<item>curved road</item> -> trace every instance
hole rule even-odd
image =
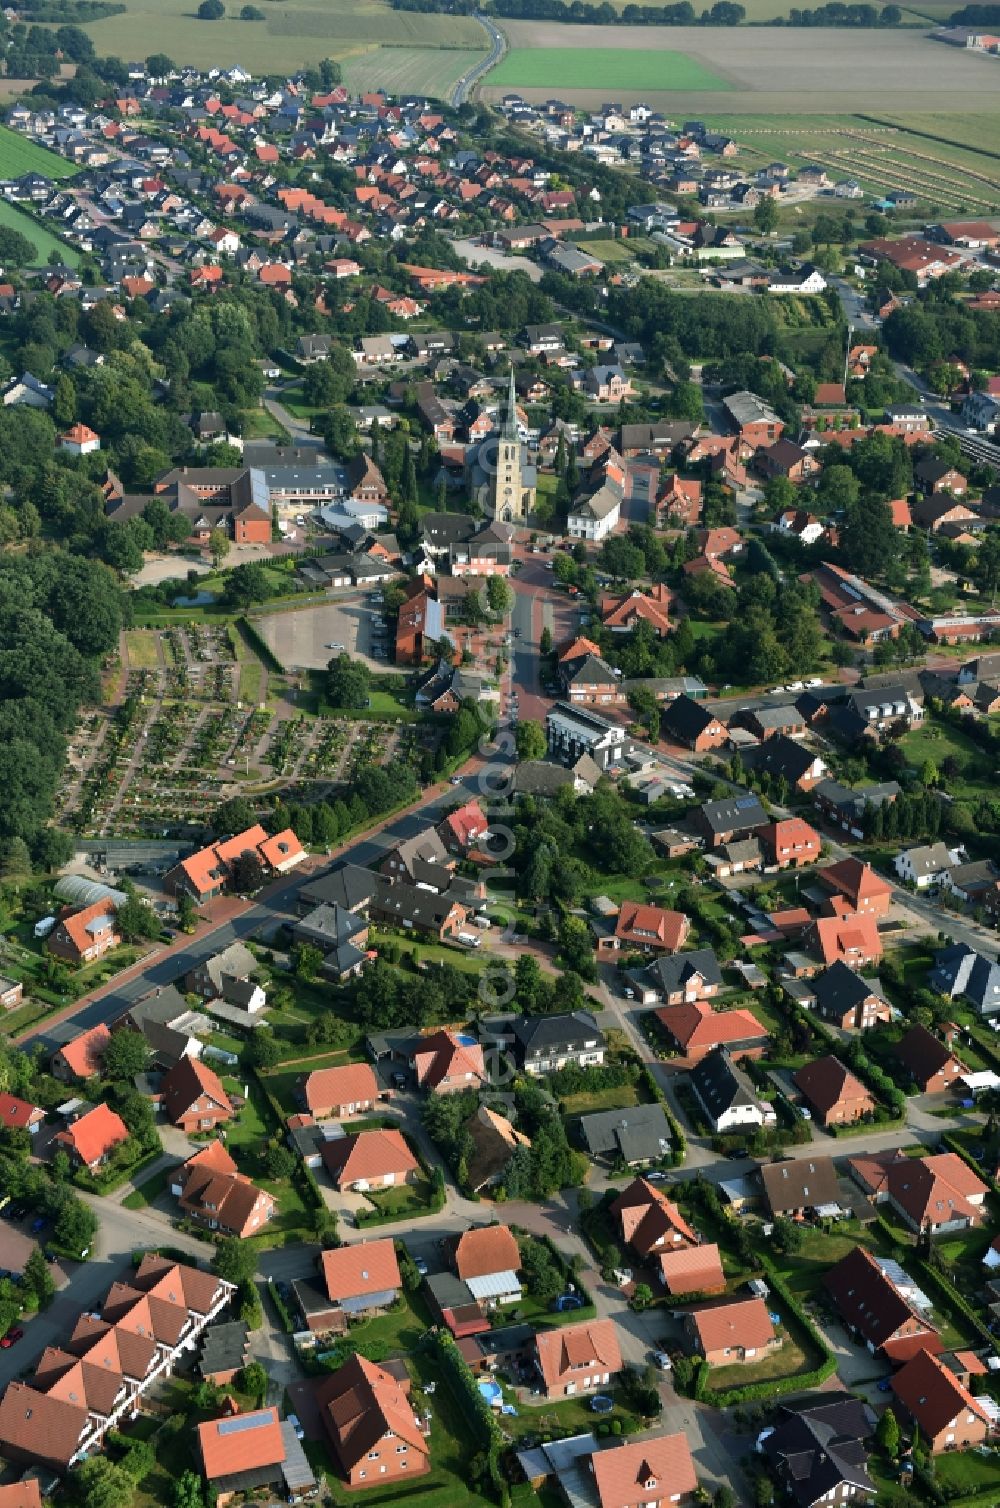
[[[493,22],[481,14],[477,14],[475,18],[487,32],[490,40],[490,52],[463,75],[453,88],[450,99],[451,106],[456,109],[467,101],[474,86],[494,67],[499,63],[507,48],[507,42],[505,36]]]

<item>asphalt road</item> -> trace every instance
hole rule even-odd
[[[490,50],[487,56],[475,64],[458,82],[453,89],[450,101],[452,107],[457,108],[467,101],[473,88],[503,58],[507,45],[505,36],[494,23],[483,15],[477,14],[475,18],[487,33],[490,41]]]

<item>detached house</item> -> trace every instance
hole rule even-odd
[[[780,1347],[781,1341],[776,1333],[765,1302],[758,1297],[746,1297],[691,1309],[685,1316],[685,1329],[696,1350],[710,1366],[722,1366],[753,1361]]]
[[[924,1303],[923,1296],[901,1268],[887,1259],[877,1259],[866,1248],[857,1246],[827,1271],[824,1282],[849,1332],[857,1336],[870,1352],[898,1365],[925,1349],[940,1351],[941,1342],[926,1310],[917,1307],[918,1296]]]
[[[494,1224],[472,1228],[451,1240],[451,1255],[456,1274],[467,1286],[476,1302],[487,1308],[520,1300],[522,1291],[518,1275],[522,1264],[517,1239],[506,1225]]]
[[[691,926],[690,919],[682,913],[640,903],[625,901],[620,907],[613,932],[598,936],[598,952],[634,951],[645,953],[676,953],[683,945]]]
[[[455,1033],[442,1029],[420,1039],[411,1054],[411,1062],[418,1087],[432,1093],[441,1094],[482,1087],[487,1078],[482,1046],[472,1039],[464,1039]]]
[[[324,1433],[342,1475],[351,1488],[378,1487],[420,1475],[430,1470],[429,1417],[419,1420],[410,1401],[410,1379],[356,1354],[317,1386],[316,1399]]]
[[[692,1068],[688,1082],[717,1135],[748,1128],[752,1131],[774,1119],[775,1112],[762,1104],[744,1070],[739,1067],[726,1047],[720,1046],[713,1049]]]
[[[615,1323],[609,1319],[597,1319],[591,1321],[538,1332],[533,1343],[533,1360],[541,1379],[544,1396],[551,1400],[575,1396],[602,1387],[610,1387],[623,1366]]]
[[[819,833],[801,818],[795,817],[770,823],[759,831],[758,838],[764,851],[766,865],[777,869],[800,868],[813,863],[820,858],[822,845]]]
[[[728,727],[706,706],[683,693],[671,701],[664,710],[662,717],[662,730],[665,737],[696,752],[701,752],[724,747],[728,737]]]
[[[69,962],[78,965],[95,961],[120,944],[122,940],[116,921],[117,904],[111,897],[98,900],[88,906],[78,909],[66,908],[46,942],[48,951]]]
[[[485,1051],[512,1052],[516,1066],[533,1077],[569,1066],[590,1067],[603,1065],[605,1053],[605,1037],[592,1015],[585,1010],[551,1016],[523,1017],[485,1021],[480,1026],[480,1039]]]
[[[888,914],[892,901],[892,886],[872,869],[871,865],[854,858],[848,858],[825,867],[817,873],[816,878],[823,887],[831,893],[831,900],[827,903],[830,913],[844,915],[849,912],[881,919]]]
[[[733,1057],[760,1057],[767,1043],[768,1031],[748,1009],[714,1010],[707,1000],[696,1000],[658,1008],[654,1014],[669,1041],[690,1065],[699,1061],[718,1046],[725,1046]]]
[[[302,1280],[293,1280],[292,1286],[303,1312],[306,1327],[315,1333],[346,1330],[351,1320],[387,1309],[398,1297],[402,1284],[393,1241],[388,1237],[346,1245],[320,1253],[320,1282],[316,1284]]]
[[[273,1216],[276,1206],[273,1196],[257,1187],[240,1171],[221,1141],[213,1141],[195,1154],[171,1174],[171,1191],[178,1200],[182,1212],[212,1230],[243,1239],[258,1233]]]
[[[698,1484],[687,1438],[683,1433],[658,1436],[594,1452],[586,1461],[593,1476],[599,1508],[664,1508],[668,1504],[690,1502]]]
[[[829,1055],[808,1063],[796,1072],[793,1081],[823,1126],[851,1124],[875,1112],[875,1101],[872,1095],[856,1076],[849,1071],[836,1056]]]
[[[851,1175],[876,1205],[888,1202],[912,1230],[933,1235],[972,1228],[981,1224],[985,1213],[984,1203],[988,1187],[956,1153],[943,1153],[914,1159],[896,1154],[853,1157],[848,1164]]]
[[[618,1223],[622,1239],[645,1263],[658,1262],[660,1278],[667,1292],[672,1296],[721,1290],[726,1285],[718,1247],[715,1243],[704,1244],[663,1190],[641,1177],[627,1187],[611,1206],[610,1213]]]
[[[961,1075],[968,1071],[945,1043],[921,1025],[911,1026],[895,1046],[895,1054],[922,1093],[941,1093],[954,1088]]]
[[[183,1056],[164,1077],[161,1088],[164,1113],[171,1124],[188,1133],[212,1129],[216,1126],[229,1120],[233,1113],[229,1097],[216,1073],[199,1058]]]
[[[109,1158],[115,1147],[127,1141],[130,1133],[123,1120],[107,1104],[101,1103],[84,1114],[64,1131],[57,1132],[53,1139],[55,1145],[67,1151],[77,1165],[95,1173]]]
[[[806,948],[828,966],[839,961],[854,969],[858,969],[878,962],[884,952],[874,917],[868,916],[852,915],[844,918],[835,916],[817,918],[805,932],[804,941]]]
[[[334,1118],[340,1120],[355,1115],[367,1113],[374,1109],[379,1097],[379,1089],[374,1071],[368,1064],[358,1063],[317,1070],[306,1075],[301,1087],[301,1093],[309,1114],[318,1120]]]
[[[975,1399],[964,1384],[938,1357],[927,1350],[921,1350],[896,1373],[892,1380],[892,1387],[896,1400],[896,1407],[920,1434],[922,1440],[934,1455],[949,1450],[960,1450],[982,1445],[994,1432],[994,1407],[991,1399]]]
[[[401,1132],[381,1128],[362,1131],[322,1142],[320,1148],[322,1159],[334,1185],[340,1191],[350,1190],[361,1192],[406,1184],[420,1169]]]
[[[816,977],[813,987],[816,1014],[846,1031],[866,1030],[878,1023],[889,1023],[892,1019],[892,1008],[883,993],[878,979],[865,979],[843,961],[838,960]]]
[[[714,951],[708,947],[657,958],[648,968],[639,973],[630,973],[629,978],[642,1004],[650,1004],[660,1000],[671,1006],[689,1002],[708,1000],[717,994],[722,985],[721,969]]]

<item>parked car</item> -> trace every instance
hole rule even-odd
[[[0,1348],[8,1349],[22,1339],[24,1332],[22,1328],[14,1326],[0,1340]]]
[[[417,1271],[422,1277],[426,1277],[429,1272],[429,1266],[426,1260],[422,1258],[415,1258],[414,1265]]]
[[[655,1365],[661,1370],[666,1371],[672,1370],[672,1360],[668,1353],[660,1351],[654,1354]]]

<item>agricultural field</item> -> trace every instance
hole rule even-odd
[[[0,178],[16,178],[28,172],[37,172],[53,179],[64,179],[75,175],[78,169],[64,158],[28,140],[5,126],[0,126]]]
[[[76,266],[80,259],[76,250],[61,240],[33,218],[5,200],[0,200],[0,225],[17,231],[29,239],[36,248],[38,265],[44,265],[53,251],[57,252],[61,261],[70,266]]]
[[[99,53],[141,58],[153,51],[164,51],[178,62],[201,66],[237,64],[260,74],[300,68],[326,56],[341,59],[355,58],[368,51],[394,46],[424,52],[439,48],[485,50],[483,30],[473,18],[394,11],[384,0],[298,0],[294,4],[269,6],[265,22],[246,22],[236,18],[237,6],[230,6],[230,15],[218,22],[197,20],[191,0],[127,0],[127,12],[84,25]]]
[[[343,66],[344,83],[353,91],[362,92],[380,87],[397,94],[414,93],[447,99],[454,84],[484,56],[485,50],[383,46],[346,60]]]
[[[954,101],[961,98],[963,114],[996,114],[998,73],[996,61],[935,43],[921,30],[852,31],[845,29],[650,27],[611,27],[520,21],[504,23],[512,51],[496,72],[489,75],[482,93],[490,100],[518,81],[507,70],[519,52],[551,51],[558,56],[574,49],[603,56],[618,51],[656,57],[672,51],[729,86],[724,109],[738,116],[808,116],[871,112],[873,100],[889,115],[954,110]],[[719,87],[648,80],[644,60],[631,57],[636,68],[618,84],[606,72],[593,84],[564,85],[558,77],[547,77],[540,85],[520,85],[528,99],[543,100],[555,91],[582,108],[598,108],[612,89],[623,102],[641,99],[673,116],[696,112],[720,114]]]
[[[984,120],[928,115],[920,119],[920,133],[910,128],[906,117],[888,120],[860,115],[769,117],[714,114],[709,123],[735,137],[741,149],[733,164],[750,174],[770,161],[781,160],[796,168],[808,163],[826,166],[832,178],[854,177],[868,193],[883,194],[896,187],[918,192],[925,203],[949,210],[963,209],[984,214],[1000,204],[1000,161],[989,151],[958,143],[959,137],[974,141],[978,134],[986,144],[990,136]],[[830,210],[830,200],[820,197],[796,207],[796,213]]]
[[[489,75],[492,83],[564,93],[579,90],[716,91],[730,89],[730,84],[694,58],[683,53],[667,50],[648,50],[636,57],[630,50],[612,45],[608,47],[515,47]]]

